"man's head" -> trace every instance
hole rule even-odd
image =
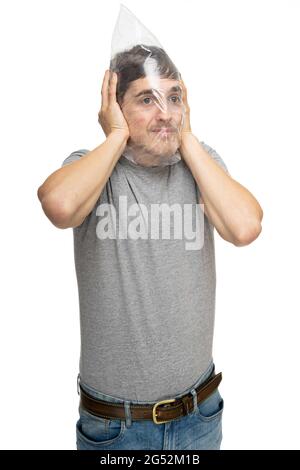
[[[130,137],[128,141],[128,145],[137,160],[159,161],[170,157],[175,154],[180,144],[180,133],[184,117],[184,107],[182,101],[182,90],[179,82],[181,78],[180,74],[164,50],[158,47],[138,45],[129,50],[117,54],[111,61],[110,69],[118,73],[117,100],[127,121],[130,132]]]

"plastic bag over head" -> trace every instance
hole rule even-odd
[[[121,4],[119,14],[112,37],[111,48],[110,70],[118,74],[117,89],[117,101],[123,113],[128,125],[130,133],[123,155],[128,159],[136,164],[144,166],[162,166],[171,165],[182,159],[179,150],[181,138],[181,131],[184,123],[185,109],[182,99],[181,75],[155,36],[132,14],[128,8]]]

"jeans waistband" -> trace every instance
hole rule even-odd
[[[126,404],[124,403],[148,405],[149,404],[154,404],[158,401],[171,398],[176,398],[174,399],[180,398],[185,395],[191,392],[207,379],[210,375],[214,368],[214,363],[213,358],[207,368],[205,372],[201,374],[201,375],[193,385],[181,393],[174,396],[169,396],[161,397],[160,400],[152,401],[143,401],[123,399],[114,396],[108,395],[98,391],[81,381],[80,374],[78,374],[78,387],[80,385],[87,393],[97,399],[98,399],[115,403],[119,403]]]

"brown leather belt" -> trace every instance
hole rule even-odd
[[[174,399],[161,400],[153,405],[144,405],[130,404],[131,416],[132,420],[152,420],[157,424],[161,424],[186,415],[193,411],[194,407],[192,394],[186,394],[180,398]],[[123,403],[113,403],[95,398],[86,393],[80,385],[80,406],[92,414],[101,417],[111,419],[118,419],[125,420],[125,409]],[[197,404],[206,399],[219,385],[222,379],[222,371],[215,375],[215,368],[214,366],[211,375],[195,389],[197,396]]]

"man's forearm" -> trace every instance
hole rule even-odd
[[[205,150],[197,138],[191,133],[187,133],[182,139],[180,151],[186,163],[189,167],[199,187],[202,198],[198,203],[203,203],[205,212],[210,221],[215,227],[220,235],[226,240],[240,246],[251,243],[259,234],[261,230],[261,221],[263,216],[263,212],[258,202],[248,190],[228,175],[214,160]]]
[[[106,139],[103,143],[87,154],[79,159],[53,172],[38,189],[38,196],[41,202],[43,209],[47,216],[57,227],[64,228],[72,227],[80,224],[93,208],[124,149],[128,138],[122,131],[113,131]]]

